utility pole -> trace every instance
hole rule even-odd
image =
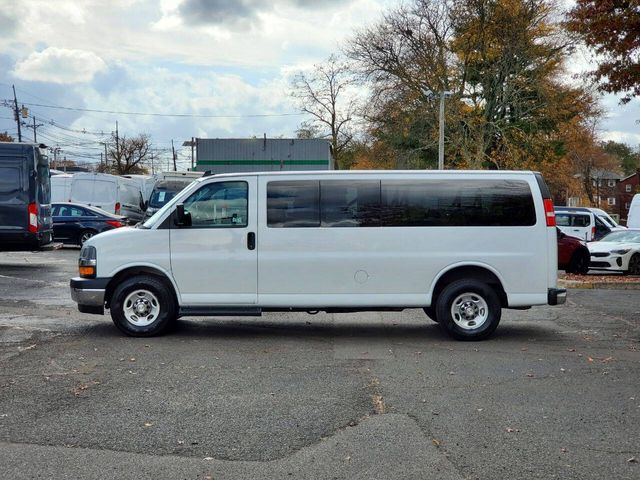
[[[16,94],[15,87],[13,84],[12,86],[14,97],[14,111],[15,119],[17,124],[18,140],[20,142],[22,142],[21,127],[18,105]]]
[[[154,153],[152,150],[150,154],[151,161],[152,175],[155,175],[154,162]]]
[[[116,143],[116,159],[120,160],[119,153],[119,138],[118,125],[118,121],[116,121],[115,137]]]
[[[194,169],[194,152],[195,140],[193,136],[191,139],[191,171],[195,170]]]
[[[177,171],[176,156],[173,139],[171,140],[172,150],[173,161],[174,171]]]
[[[58,147],[55,147],[50,149],[51,152],[52,150],[54,157],[54,162],[55,168],[58,168],[57,159],[57,155],[60,151],[61,149]]]
[[[100,142],[104,147],[104,173],[108,173],[109,171],[108,157],[107,150],[107,142]]]
[[[24,126],[28,128],[32,128],[34,133],[33,135],[33,139],[34,143],[37,143],[37,134],[36,129],[44,125],[42,124],[36,124],[36,119],[34,115],[33,120],[33,125],[29,125],[26,123],[24,123]]]

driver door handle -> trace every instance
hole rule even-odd
[[[247,248],[250,250],[254,250],[256,245],[256,236],[254,232],[249,232],[247,236]]]

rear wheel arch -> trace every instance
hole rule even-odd
[[[486,284],[495,290],[498,297],[503,308],[508,308],[508,299],[503,284],[498,275],[486,267],[478,265],[462,265],[451,268],[440,275],[432,289],[431,302],[432,308],[436,304],[438,297],[445,288],[450,284],[459,280],[476,280]]]
[[[116,273],[111,279],[107,285],[105,292],[105,301],[107,308],[109,308],[113,294],[117,286],[126,279],[139,275],[148,275],[156,278],[163,282],[173,295],[176,304],[178,304],[178,297],[176,289],[173,283],[167,275],[162,271],[160,269],[148,266],[131,266],[133,267],[128,267]]]

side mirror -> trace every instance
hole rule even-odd
[[[189,212],[185,212],[184,208],[184,204],[176,204],[177,225],[183,227],[190,227],[192,223],[191,219],[191,215]]]

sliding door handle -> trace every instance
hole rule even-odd
[[[249,232],[247,236],[247,248],[250,250],[254,250],[256,245],[256,236],[254,232]]]

